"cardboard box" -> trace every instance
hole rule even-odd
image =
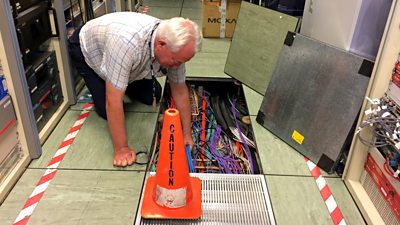
[[[224,13],[221,9],[221,1],[210,1],[204,0],[203,3],[202,31],[204,37],[226,37],[230,38],[233,36],[234,30],[237,20],[239,9],[241,4],[241,0],[230,0],[232,1],[227,0],[226,9],[225,32],[220,35],[221,27],[221,14]]]

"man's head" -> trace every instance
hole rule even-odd
[[[154,44],[154,53],[156,58],[161,66],[168,68],[175,67],[179,67],[183,63],[189,60],[200,50],[202,37],[201,33],[197,25],[193,22],[189,20],[180,17],[176,17],[171,19],[162,21],[156,30],[156,34]]]

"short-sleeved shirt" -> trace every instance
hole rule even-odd
[[[152,34],[160,20],[154,17],[143,14],[131,12],[120,12],[116,13],[111,13],[87,22],[82,28],[79,35],[81,50],[85,58],[86,63],[103,79],[108,81],[116,88],[120,90],[125,91],[129,83],[142,79],[152,79],[151,66],[152,64],[155,77],[166,74],[171,82],[182,83],[185,81],[185,65],[183,64],[178,68],[160,69],[160,65],[154,57],[153,43],[155,34]]]

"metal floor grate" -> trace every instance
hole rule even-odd
[[[143,196],[143,192],[142,194],[135,225],[139,225],[156,224],[158,225],[171,224],[205,225],[208,224],[212,225],[223,224],[241,224],[254,225],[258,224],[263,225],[275,225],[275,222],[264,176],[260,175],[242,175],[220,174],[191,174],[191,176],[198,177],[202,180],[202,208],[203,212],[201,218],[197,220],[175,220],[145,219],[141,218],[140,212]]]

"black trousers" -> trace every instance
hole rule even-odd
[[[80,47],[79,37],[79,33],[81,28],[78,28],[73,34],[68,41],[68,50],[73,64],[76,68],[79,73],[83,78],[87,87],[92,95],[94,105],[97,113],[103,118],[107,119],[106,109],[105,105],[106,101],[105,90],[105,81],[86,63]],[[133,98],[147,105],[151,105],[153,101],[153,81],[150,79],[143,79],[141,80],[135,81],[128,85],[125,93],[131,98]],[[162,88],[158,81],[155,81],[155,96],[158,103],[160,101]]]

